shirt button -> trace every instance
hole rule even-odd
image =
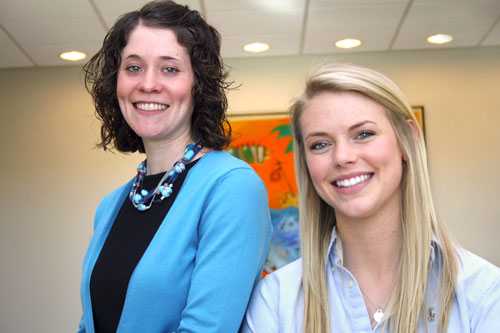
[[[349,280],[348,284],[349,288],[352,288],[354,285],[354,281],[353,280]]]
[[[335,271],[335,267],[332,267],[331,270],[333,273]]]

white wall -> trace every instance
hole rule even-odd
[[[133,176],[141,156],[105,153],[92,147],[99,137],[99,124],[94,118],[90,98],[82,86],[80,68],[76,67],[45,68],[0,70],[0,145],[2,156],[0,168],[1,199],[0,204],[0,332],[75,332],[81,313],[79,291],[81,263],[92,232],[92,222],[94,211],[102,196]],[[303,79],[309,67],[320,60],[333,59],[361,64],[384,72],[398,83],[413,105],[425,106],[426,134],[433,189],[439,211],[460,242],[466,247],[500,266],[500,244],[497,240],[500,230],[500,178],[497,173],[500,168],[500,93],[500,47],[476,49],[459,49],[407,52],[343,54],[333,56],[265,57],[228,60],[234,81],[242,84],[240,89],[229,94],[230,111],[235,113],[284,110],[303,87]]]

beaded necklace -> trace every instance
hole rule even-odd
[[[136,208],[140,211],[144,211],[150,208],[153,202],[160,202],[171,195],[173,191],[173,184],[177,177],[186,169],[186,164],[190,162],[202,148],[201,143],[191,144],[187,145],[182,158],[177,161],[164,175],[154,189],[148,192],[147,190],[142,188],[144,179],[147,172],[147,159],[138,165],[137,174],[131,190],[129,194],[129,198],[134,206]],[[161,196],[158,199],[157,196]]]

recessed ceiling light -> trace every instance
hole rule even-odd
[[[427,42],[434,44],[442,44],[450,42],[453,40],[453,36],[446,34],[437,34],[430,36],[427,38]]]
[[[60,58],[64,60],[73,61],[78,61],[86,58],[87,56],[84,52],[76,51],[70,51],[68,52],[64,52],[59,55]]]
[[[243,49],[248,52],[257,53],[266,51],[270,49],[270,45],[266,43],[256,42],[248,44],[247,44],[243,46]]]
[[[343,39],[336,42],[335,41],[335,46],[338,48],[342,48],[346,49],[353,48],[357,47],[361,45],[361,41],[358,39]]]

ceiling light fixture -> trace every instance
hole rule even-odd
[[[354,48],[359,46],[362,44],[360,40],[358,39],[348,39],[350,38],[346,39],[339,40],[335,42],[335,46],[338,48],[342,48],[347,49]]]
[[[427,38],[427,42],[434,44],[442,44],[450,42],[453,40],[453,36],[446,34],[437,34],[430,36]]]
[[[86,53],[78,51],[70,51],[68,52],[64,52],[59,55],[60,58],[64,60],[73,61],[78,61],[86,58],[87,57]]]
[[[270,45],[266,43],[256,42],[248,44],[247,44],[243,46],[243,49],[247,52],[257,53],[264,52],[270,49]]]

